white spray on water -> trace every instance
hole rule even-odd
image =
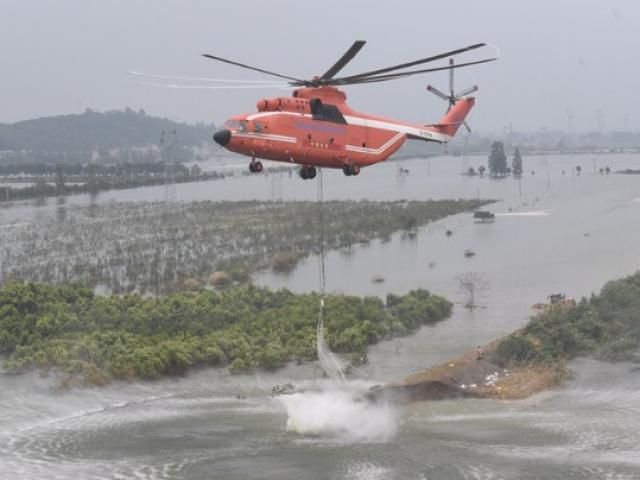
[[[390,441],[396,433],[398,421],[395,409],[387,403],[374,403],[362,398],[362,394],[371,386],[360,381],[351,381],[347,383],[338,383],[329,380],[320,390],[303,392],[281,397],[288,416],[286,427],[288,431],[308,436],[317,436],[340,442],[351,443],[376,443]]]

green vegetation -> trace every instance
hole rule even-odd
[[[497,358],[504,363],[521,363],[544,364],[567,360],[584,355],[593,355],[603,360],[612,361],[640,360],[639,350],[640,344],[640,272],[626,278],[607,283],[598,295],[593,295],[588,299],[584,298],[574,307],[555,307],[534,317],[524,329],[504,339],[499,345],[496,351]]]
[[[187,203],[111,203],[78,208],[59,207],[55,215],[40,215],[30,224],[0,229],[0,284],[13,280],[53,283],[80,282],[90,287],[113,293],[134,292],[159,294],[180,290],[187,278],[193,278],[204,284],[220,285],[250,280],[250,273],[267,268],[283,271],[291,270],[300,259],[317,251],[317,204],[313,202],[205,202]],[[325,249],[339,249],[376,238],[385,239],[395,232],[409,231],[446,216],[475,209],[489,202],[478,200],[446,200],[442,201],[402,201],[382,202],[360,201],[325,201]],[[227,276],[210,277],[213,272],[227,272]]]
[[[11,372],[18,373],[35,368],[57,371],[68,381],[81,380],[87,384],[100,385],[115,379],[153,379],[163,375],[180,374],[195,366],[227,366],[233,371],[243,371],[255,368],[276,369],[291,361],[303,362],[315,359],[316,324],[319,305],[318,294],[297,295],[285,290],[274,291],[253,286],[245,286],[218,293],[206,290],[178,293],[163,297],[144,297],[138,294],[102,296],[95,295],[91,289],[78,285],[50,286],[32,283],[10,283],[0,289],[0,353],[9,356],[4,366]],[[325,323],[327,343],[334,351],[364,356],[368,346],[382,339],[411,332],[423,325],[432,324],[447,317],[453,305],[442,297],[431,295],[425,290],[416,290],[402,296],[388,295],[386,304],[376,297],[361,298],[343,295],[330,295],[326,298]]]

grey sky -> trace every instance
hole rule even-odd
[[[574,111],[574,131],[594,130],[597,110],[602,110],[605,129],[640,129],[640,113],[635,112],[640,81],[640,2],[636,0],[583,0],[371,1],[308,1],[49,0],[0,0],[0,57],[2,61],[2,88],[0,92],[0,123],[62,113],[80,112],[85,109],[144,108],[151,114],[187,121],[221,122],[231,114],[254,111],[257,99],[284,94],[277,90],[189,91],[144,87],[124,74],[131,69],[164,74],[253,79],[272,79],[204,59],[198,54],[208,52],[294,76],[309,77],[323,72],[358,38],[369,42],[343,73],[350,73],[410,60],[483,40],[501,47],[500,61],[457,72],[457,87],[479,83],[478,103],[470,121],[478,131],[496,131],[512,121],[516,130],[567,129],[567,109]],[[444,103],[425,91],[427,82],[445,89],[446,74],[440,73],[376,85],[348,87],[349,105],[358,110],[415,121],[434,122],[444,110]]]

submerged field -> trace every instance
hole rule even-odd
[[[318,205],[314,202],[205,202],[184,203],[144,202],[106,204],[58,210],[56,215],[40,215],[30,224],[0,229],[0,283],[12,280],[56,283],[73,281],[113,293],[134,292],[160,294],[188,288],[197,288],[209,282],[221,285],[247,281],[253,271],[268,268],[284,272],[291,270],[300,259],[318,251]],[[413,235],[418,227],[447,216],[475,209],[489,202],[481,200],[442,200],[438,201],[329,201],[324,204],[324,246],[328,249],[346,248],[358,243],[364,244],[374,239],[388,239],[395,231]]]

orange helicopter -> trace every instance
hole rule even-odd
[[[213,136],[215,142],[230,151],[251,157],[250,171],[256,173],[264,169],[258,158],[302,165],[299,172],[301,179],[314,179],[317,172],[316,167],[342,169],[346,176],[358,175],[362,167],[371,165],[384,161],[400,148],[407,139],[446,143],[452,139],[461,125],[469,129],[464,120],[475,103],[475,98],[468,96],[479,88],[474,86],[457,93],[453,89],[453,69],[494,61],[496,57],[456,64],[451,57],[447,66],[413,70],[406,69],[484,47],[484,42],[410,62],[353,75],[336,77],[337,73],[349,63],[365,44],[365,41],[356,41],[335,64],[322,75],[306,80],[276,73],[208,54],[204,57],[287,80],[287,86],[296,87],[291,97],[278,97],[258,100],[257,113],[232,116]],[[436,124],[421,125],[357,112],[347,105],[345,92],[336,87],[387,81],[442,70],[450,70],[448,95],[431,86],[426,89],[450,103],[447,112]]]

